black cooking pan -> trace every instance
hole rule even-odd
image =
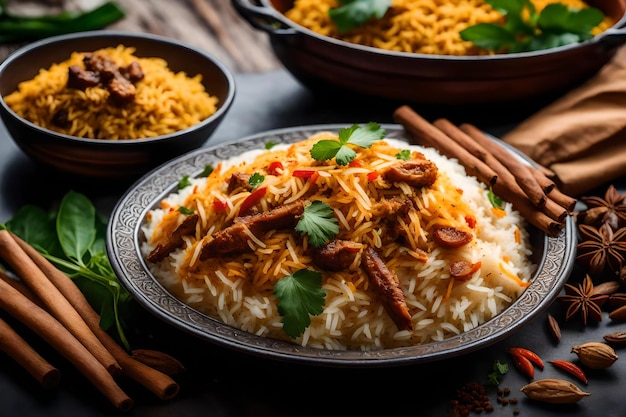
[[[291,21],[282,14],[293,5],[293,0],[232,0],[233,6],[251,26],[268,34],[274,52],[283,65],[300,81],[314,91],[347,91],[369,96],[425,104],[467,105],[472,104],[510,102],[563,91],[591,77],[613,57],[616,51],[626,40],[626,0],[590,0],[589,4],[600,9],[617,22],[611,28],[588,41],[540,51],[482,56],[448,56],[394,52],[350,43],[318,34]]]

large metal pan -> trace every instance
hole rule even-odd
[[[232,0],[233,6],[251,26],[268,34],[274,52],[283,65],[301,82],[315,91],[351,92],[367,96],[424,104],[467,105],[518,101],[566,90],[591,77],[613,57],[616,51],[626,40],[626,0],[592,0],[588,2],[616,20],[611,28],[588,41],[535,52],[478,56],[453,56],[401,53],[353,44],[315,33],[287,19],[283,14],[293,4],[293,0]]]

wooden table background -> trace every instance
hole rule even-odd
[[[134,32],[146,32],[171,37],[199,47],[213,55],[235,73],[257,73],[283,68],[274,56],[266,34],[254,29],[243,19],[233,7],[230,0],[117,0],[118,5],[125,10],[127,16],[106,28]],[[8,0],[8,8],[13,13],[32,15],[46,13],[57,13],[64,10],[89,10],[101,4],[103,0]],[[20,45],[0,45],[0,58],[1,60]]]

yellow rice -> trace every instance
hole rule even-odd
[[[174,73],[169,69],[166,61],[160,58],[152,57],[134,57],[135,48],[119,45],[90,52],[73,52],[69,59],[41,70],[33,79],[20,83],[17,90],[5,97],[6,103],[20,116],[42,127],[65,134],[85,138],[113,140],[147,138],[170,134],[195,125],[213,114],[217,110],[218,99],[204,90],[201,73],[191,77],[183,72]],[[137,93],[134,101],[119,108],[108,101],[109,93],[103,86],[88,87],[85,91],[67,88],[68,68],[72,65],[82,66],[83,56],[96,52],[111,58],[119,67],[126,66],[133,61],[139,62],[145,77],[136,84]],[[68,113],[68,127],[60,127],[51,122],[55,113],[63,109]]]
[[[313,161],[309,153],[312,144],[321,139],[338,139],[334,133],[323,132],[305,141],[264,150],[249,151],[240,156],[219,164],[208,178],[194,178],[191,185],[164,198],[159,208],[150,211],[142,228],[145,236],[141,251],[146,255],[185,218],[177,208],[183,206],[201,215],[195,234],[185,238],[185,245],[157,264],[150,264],[152,272],[163,285],[185,303],[227,324],[261,336],[291,341],[300,345],[325,349],[349,349],[374,350],[440,341],[473,328],[497,315],[517,298],[528,285],[535,267],[529,259],[532,252],[523,218],[506,203],[503,213],[492,210],[485,186],[469,175],[456,160],[446,158],[433,149],[420,147],[389,139],[377,142],[369,149],[357,149],[358,166],[339,166],[334,163]],[[267,191],[261,203],[263,210],[299,199],[305,192],[307,200],[322,200],[332,207],[339,222],[339,237],[378,248],[388,267],[396,273],[408,304],[414,329],[399,331],[379,301],[357,259],[348,270],[337,272],[321,270],[312,262],[306,238],[292,230],[272,231],[263,236],[250,236],[249,244],[254,250],[243,255],[199,260],[203,240],[233,220],[250,191],[227,194],[228,180],[234,172],[262,173]],[[302,336],[292,341],[284,333],[272,289],[278,280],[303,268],[315,269],[322,273],[323,288],[327,291],[323,313],[314,317]],[[429,188],[413,188],[404,183],[390,185],[381,177],[368,177],[372,171],[381,172],[396,161],[396,154],[402,149],[421,152],[438,166],[438,180]],[[410,222],[402,224],[409,238],[403,243],[386,239],[385,208],[381,200],[395,197],[411,197],[419,208],[409,211]],[[446,249],[433,243],[429,235],[431,228],[440,222],[466,228],[473,223],[473,241],[460,249]],[[449,262],[461,259],[482,265],[467,282],[455,279],[449,273]],[[316,169],[319,173],[314,189],[307,180],[292,176],[294,169]],[[272,161],[281,161],[284,170],[276,175],[267,174],[267,168]],[[225,212],[215,208],[216,200],[226,206]]]
[[[462,40],[459,33],[466,28],[481,23],[495,23],[503,21],[503,15],[482,0],[392,0],[392,5],[382,19],[372,21],[347,33],[340,35],[335,25],[328,15],[328,10],[339,6],[338,0],[295,0],[292,8],[284,14],[289,19],[317,33],[349,42],[388,50],[401,52],[460,56],[467,55],[490,55],[490,51],[476,47],[470,42]],[[538,12],[549,3],[562,3],[569,7],[581,9],[589,6],[581,0],[532,0]],[[594,34],[604,31],[614,23],[608,15],[600,26],[594,29]]]

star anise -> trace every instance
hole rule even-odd
[[[586,275],[582,282],[576,286],[568,283],[565,284],[565,295],[560,296],[556,299],[567,306],[566,315],[566,320],[570,320],[574,316],[580,316],[584,325],[587,325],[588,320],[598,321],[602,321],[602,307],[609,297],[607,294],[594,294],[594,285],[590,276]]]
[[[580,242],[577,246],[577,261],[588,268],[588,273],[594,276],[601,274],[607,269],[615,275],[619,275],[622,267],[626,265],[626,227],[621,228],[614,232],[612,228],[605,222],[599,228],[589,225],[579,223],[578,228],[581,238]]]
[[[620,194],[614,186],[610,185],[605,192],[604,198],[596,196],[585,196],[581,197],[581,201],[588,207],[577,215],[577,222],[597,226],[607,222],[614,230],[626,226],[626,194]]]

